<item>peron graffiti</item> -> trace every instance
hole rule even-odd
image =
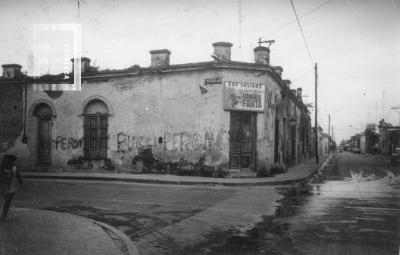
[[[83,138],[79,139],[75,139],[70,137],[57,136],[55,142],[54,140],[56,150],[60,149],[63,150],[68,150],[81,148],[83,144]]]
[[[196,151],[202,149],[210,148],[214,139],[213,133],[207,131],[203,136],[197,133],[184,132],[174,133],[165,132],[163,136],[158,137],[142,136],[133,136],[120,132],[117,136],[117,145],[119,153],[124,153],[130,151],[134,149],[145,149],[158,147],[162,147],[164,151],[177,151],[181,152],[190,151]]]

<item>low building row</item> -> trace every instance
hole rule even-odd
[[[60,85],[74,82],[73,78],[66,78],[62,75],[31,77],[22,74],[20,64],[3,65],[3,76],[0,80],[1,123],[0,128],[0,153],[14,153],[19,156],[21,167],[31,170],[72,171],[83,167],[74,163],[84,161],[86,170],[112,166],[118,171],[129,172],[136,167],[133,163],[135,157],[146,155],[161,165],[181,161],[195,163],[202,162],[210,167],[256,171],[267,171],[276,167],[284,169],[288,166],[296,164],[313,155],[310,113],[302,100],[302,88],[292,89],[290,81],[282,78],[282,67],[270,65],[270,49],[261,45],[254,49],[254,63],[231,61],[231,42],[213,43],[213,61],[170,65],[170,51],[165,49],[150,51],[151,63],[149,67],[133,66],[124,70],[98,71],[92,67],[89,58],[79,58],[81,70],[81,90],[60,90]]]

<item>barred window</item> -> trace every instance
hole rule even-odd
[[[85,109],[84,116],[84,154],[85,158],[89,159],[98,160],[107,158],[108,132],[108,110],[106,105],[102,101],[98,100],[94,100],[87,105]]]

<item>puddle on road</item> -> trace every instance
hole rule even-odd
[[[278,202],[274,216],[266,216],[249,231],[243,232],[233,229],[229,231],[221,232],[216,231],[208,235],[208,241],[186,249],[181,254],[319,254],[396,254],[400,237],[400,203],[398,186],[399,180],[390,175],[384,177],[380,174],[372,171],[364,171],[360,168],[349,171],[339,167],[335,156],[329,165],[318,174],[307,184],[289,187],[284,187],[277,189],[285,197]]]

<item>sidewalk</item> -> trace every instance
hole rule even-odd
[[[11,208],[9,213],[12,217],[9,222],[0,221],[0,255],[11,255],[55,255],[88,255],[97,254],[124,255],[139,254],[131,242],[128,243],[125,235],[111,227],[102,223],[98,223],[94,221],[78,216],[65,213],[61,213],[49,211],[17,208]]]
[[[310,159],[295,166],[289,168],[287,172],[270,177],[262,178],[223,178],[201,177],[169,175],[155,174],[141,174],[119,173],[93,173],[59,172],[52,173],[50,172],[25,172],[21,173],[24,178],[60,179],[79,180],[115,181],[145,183],[165,184],[186,185],[214,185],[235,186],[278,185],[295,183],[307,180],[318,170],[319,166],[330,157],[327,153],[326,155],[320,157],[320,163],[318,166],[315,162],[315,158]]]

